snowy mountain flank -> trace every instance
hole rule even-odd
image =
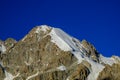
[[[14,40],[15,39],[9,38],[4,41],[0,40],[0,80],[120,80],[119,75],[120,77],[120,57],[116,56],[109,57],[105,57],[96,50],[94,46],[85,40],[81,41],[69,35],[62,30],[58,28],[51,27],[46,25],[40,25],[42,26],[37,26],[32,29],[24,38],[18,41]]]

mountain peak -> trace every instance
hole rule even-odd
[[[40,25],[42,26],[37,26],[36,29],[35,33],[38,33],[42,31],[43,32],[45,32],[51,29],[52,27],[45,25]]]
[[[32,29],[24,38],[17,42],[13,39],[12,38],[8,39],[5,41],[1,41],[0,51],[5,53],[0,55],[1,62],[0,63],[0,79],[3,80],[24,80],[22,79],[28,80],[32,80],[30,79],[37,80],[86,80],[119,80],[120,72],[120,58],[116,56],[114,56],[110,58],[105,57],[96,50],[94,46],[85,40],[81,41],[69,35],[62,30],[58,28],[51,27],[46,25],[40,25],[42,26],[37,26]],[[113,75],[115,74],[119,76],[117,76]]]

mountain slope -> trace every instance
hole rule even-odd
[[[1,52],[0,61],[1,59],[0,67],[1,65],[0,72],[0,79],[3,80],[52,80],[119,80],[120,70],[120,58],[116,56],[114,56],[110,58],[105,57],[98,53],[94,46],[85,40],[81,41],[81,42],[77,39],[73,37],[72,37],[60,29],[59,28],[55,28],[45,25],[41,25],[43,26],[38,26],[32,29],[24,38],[17,42],[17,41],[11,38],[10,38],[5,41],[0,41],[0,54]]]

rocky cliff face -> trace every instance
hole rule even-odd
[[[75,38],[72,37],[67,34],[60,29],[51,27],[50,26],[42,25],[43,26],[38,26],[32,29],[24,38],[19,41],[13,40],[15,39],[9,38],[4,41],[0,41],[0,80],[120,80],[119,75],[120,77],[120,58],[116,56],[114,56],[110,58],[105,57],[98,53],[94,46],[85,40],[81,41],[81,42]]]

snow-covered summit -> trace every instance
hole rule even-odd
[[[37,26],[37,28],[35,32],[36,33],[42,32],[40,31],[46,32],[46,31],[51,29],[51,27],[46,25],[40,25],[42,26]]]
[[[36,31],[35,29],[35,33],[45,32],[49,31],[50,32],[45,34],[48,35],[52,36],[51,37],[51,41],[56,44],[59,48],[65,51],[76,51],[74,50],[79,51],[79,48],[77,47],[81,47],[81,44],[78,44],[81,42],[79,40],[69,35],[59,28],[57,28],[45,25],[40,25],[42,26],[37,26]]]

